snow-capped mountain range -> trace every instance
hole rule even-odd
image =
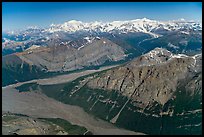
[[[74,20],[69,21],[62,24],[54,24],[50,25],[50,27],[44,30],[51,33],[61,31],[69,32],[84,31],[89,31],[108,32],[112,32],[116,31],[121,33],[134,32],[139,32],[148,33],[154,35],[156,38],[157,36],[154,32],[159,29],[163,29],[168,31],[181,30],[202,30],[202,25],[199,23],[192,21],[185,21],[184,19],[171,21],[160,21],[152,20],[146,18],[140,19],[139,19],[123,21],[103,22],[96,22],[98,21],[87,23],[83,22]]]
[[[201,22],[189,21],[182,19],[170,21],[160,21],[152,20],[145,18],[141,18],[143,19],[138,19],[122,21],[102,22],[101,21],[89,22],[84,22],[75,20],[71,20],[63,23],[64,24],[52,24],[48,27],[44,28],[38,28],[37,26],[31,27],[33,26],[26,28],[28,29],[24,29],[29,32],[36,31],[46,32],[50,33],[59,32],[66,32],[73,33],[78,31],[82,31],[107,32],[127,33],[129,32],[140,32],[147,33],[155,37],[156,37],[160,36],[155,32],[162,29],[163,30],[167,31],[184,30],[183,33],[188,33],[184,31],[187,30],[202,30],[202,24]],[[20,32],[23,30],[13,31],[6,32],[10,34],[15,34]]]
[[[13,53],[17,50],[20,52],[34,45],[46,46],[53,45],[65,45],[74,47],[80,49],[86,45],[91,43],[93,39],[106,38],[128,50],[133,47],[137,49],[140,53],[146,52],[158,46],[166,48],[170,50],[176,50],[173,52],[180,52],[184,53],[185,51],[198,49],[202,49],[202,23],[197,22],[193,21],[185,21],[184,19],[169,21],[159,21],[142,18],[144,19],[139,19],[123,21],[101,22],[96,21],[87,23],[87,22],[78,21],[74,20],[68,21],[62,24],[52,24],[49,26],[44,28],[32,27],[26,28],[22,30],[6,32],[2,32],[2,44],[4,55]],[[128,48],[126,47],[131,46]]]

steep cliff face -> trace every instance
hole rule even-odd
[[[61,89],[54,90],[54,86],[41,86],[42,92],[48,96],[56,99],[64,103],[76,105],[83,107],[88,112],[98,117],[124,128],[147,134],[201,134],[202,108],[202,55],[200,54],[193,56],[188,56],[181,54],[176,55],[164,49],[156,48],[150,52],[123,65],[106,71],[79,78],[67,84],[62,85]]]
[[[183,55],[174,55],[168,51],[164,49],[157,48],[152,51],[132,61],[121,67],[110,70],[104,74],[88,82],[88,86],[92,88],[98,88],[106,90],[115,90],[123,95],[128,97],[136,101],[142,102],[142,108],[150,102],[154,102],[155,101],[162,105],[164,105],[168,100],[172,98],[182,80],[182,84],[185,85],[192,80],[195,75],[200,75],[202,67],[201,66],[202,56],[200,55],[191,57]]]
[[[176,55],[164,49],[156,48],[150,52],[120,67],[115,68],[97,76],[87,82],[87,86],[92,89],[97,91],[98,90],[109,92],[109,96],[104,96],[103,92],[100,93],[101,97],[99,95],[98,100],[105,103],[110,103],[111,107],[106,115],[106,119],[121,126],[134,130],[141,131],[148,134],[201,134],[202,94],[202,55],[188,56],[180,54]],[[143,129],[138,126],[143,123],[147,123],[142,127],[147,129]],[[113,98],[113,94],[117,93],[117,97]],[[153,125],[149,124],[152,122],[156,124]],[[97,112],[97,108],[95,108],[95,113]]]

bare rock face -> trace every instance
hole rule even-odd
[[[126,56],[124,49],[119,46],[111,41],[107,39],[103,38],[88,38],[84,37],[88,40],[78,40],[75,44],[74,42],[59,44],[55,44],[55,41],[51,41],[49,46],[45,47],[46,46],[39,46],[41,47],[35,45],[22,52],[3,56],[2,62],[3,76],[3,83],[2,81],[3,86],[21,81],[25,81],[41,77],[45,75],[49,75],[51,73],[57,73],[61,72],[72,71],[80,69],[93,68],[97,66],[106,65],[106,63],[120,61],[125,60]]]
[[[51,45],[48,47],[40,47],[32,50],[32,49],[26,51],[22,53],[17,53],[16,55],[23,61],[32,65],[35,65],[42,68],[47,69],[47,71],[68,71],[77,69],[81,69],[85,67],[101,65],[107,61],[117,61],[125,59],[125,55],[124,51],[121,47],[105,38],[95,39],[97,38],[93,39],[86,43],[80,44],[83,46],[79,47],[74,47],[72,43],[66,45],[62,45],[54,46],[56,45]]]
[[[88,84],[88,86],[95,89],[102,89],[110,91],[115,90],[122,94],[122,95],[132,99],[136,101],[142,102],[143,103],[137,106],[143,108],[148,105],[148,103],[155,101],[162,105],[168,102],[173,96],[177,90],[183,84],[187,90],[193,93],[197,87],[201,87],[202,77],[201,74],[202,70],[202,55],[190,56],[183,55],[179,54],[180,55],[175,55],[164,49],[157,48],[152,51],[128,63],[121,67],[116,68],[108,71],[100,76],[92,80]],[[198,74],[201,79],[199,82],[201,84],[196,84],[196,81],[192,79]]]

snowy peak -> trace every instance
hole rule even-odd
[[[75,20],[71,20],[66,23],[71,24],[82,24],[82,22],[80,21]]]
[[[143,21],[148,22],[152,21],[152,20],[145,18],[140,19]]]
[[[197,54],[193,56],[189,56],[184,54],[174,54],[166,49],[164,48],[157,48],[159,47],[156,48],[145,54],[143,56],[150,59],[155,59],[159,57],[159,58],[164,57],[166,58],[165,62],[166,61],[173,58],[191,58],[195,59],[203,55],[201,54]]]
[[[147,53],[142,56],[141,59],[143,63],[141,64],[146,65],[150,66],[149,65],[159,64],[165,62],[170,59],[173,55],[174,54],[169,51],[163,48],[156,48]]]
[[[169,51],[163,48],[155,48],[155,49],[144,55],[144,56],[152,58],[157,57],[163,56],[166,57],[171,57],[172,55],[173,54]]]
[[[46,30],[51,33],[58,31],[72,32],[81,31],[89,31],[110,32],[119,31],[123,33],[132,32],[139,32],[148,33],[156,37],[154,31],[158,29],[165,29],[168,31],[178,30],[185,29],[202,30],[202,27],[200,23],[185,21],[184,19],[169,21],[167,22],[152,20],[146,18],[142,18],[142,19],[129,20],[123,21],[103,22],[98,22],[98,21],[87,23],[75,20],[68,21],[62,24],[55,25],[53,24]]]
[[[133,66],[144,66],[161,65],[163,63],[168,63],[168,62],[177,60],[177,61],[181,59],[188,60],[190,60],[191,64],[191,65],[195,67],[196,62],[202,58],[202,54],[198,54],[193,56],[188,56],[184,54],[174,54],[166,49],[162,48],[156,48],[147,53],[143,55],[138,58],[134,59],[136,60],[132,62],[128,65],[135,67]]]

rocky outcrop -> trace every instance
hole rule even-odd
[[[132,61],[121,67],[116,68],[108,71],[100,76],[88,82],[88,86],[95,89],[102,89],[110,91],[115,90],[122,94],[122,95],[132,99],[143,103],[139,105],[142,108],[146,106],[149,102],[153,102],[155,101],[162,105],[164,105],[168,100],[172,98],[178,87],[180,82],[188,88],[187,83],[190,82],[195,75],[200,75],[202,71],[201,69],[202,67],[202,55],[193,56],[189,56],[178,54],[180,55],[175,55],[168,51],[160,48],[157,48],[152,51]],[[193,90],[196,85],[194,84]]]

